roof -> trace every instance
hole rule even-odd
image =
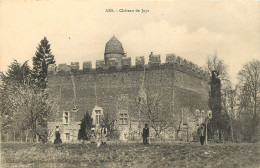
[[[105,54],[115,53],[118,54],[124,54],[124,50],[122,46],[122,43],[114,36],[106,43],[105,50]]]

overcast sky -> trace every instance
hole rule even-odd
[[[41,39],[46,36],[51,44],[51,48],[56,60],[56,64],[78,61],[81,67],[83,61],[92,61],[95,67],[95,60],[104,58],[105,43],[114,35],[121,41],[127,56],[132,57],[132,63],[136,56],[145,56],[147,61],[151,51],[157,54],[161,54],[162,62],[165,62],[165,55],[168,53],[173,53],[197,64],[201,66],[205,64],[207,56],[212,55],[216,52],[221,59],[229,66],[229,73],[233,82],[236,82],[236,75],[245,62],[260,58],[260,2],[198,2],[140,2],[98,2],[76,1],[28,1],[18,2],[0,1],[0,71],[6,71],[13,59],[23,62],[29,60],[32,66],[32,58]],[[136,10],[149,10],[149,13],[132,12],[130,13],[118,11],[121,9]],[[105,12],[108,8],[118,12]]]

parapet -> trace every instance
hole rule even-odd
[[[127,66],[131,66],[131,57],[123,57],[122,60],[122,67]]]
[[[140,56],[136,57],[136,58],[135,62],[136,66],[144,66],[145,62],[145,60],[144,56]]]
[[[165,64],[162,64],[160,55],[155,55],[151,54],[149,57],[149,62],[147,67],[145,64],[145,57],[143,56],[139,56],[135,58],[135,66],[131,66],[131,57],[123,57],[121,63],[122,67],[119,67],[118,60],[109,60],[106,65],[104,60],[96,60],[96,69],[92,68],[92,62],[90,61],[84,61],[83,64],[83,73],[110,72],[130,71],[141,70],[143,69],[140,67],[146,66],[147,70],[152,69],[175,69],[179,71],[183,72],[196,76],[200,78],[209,79],[209,74],[200,67],[198,65],[194,64],[193,63],[174,54],[166,54],[166,57]],[[54,64],[50,64],[48,68],[48,74],[56,74],[56,72],[59,74],[68,74],[71,72],[78,74],[76,73],[81,73],[79,69],[79,63],[77,62],[72,62],[70,66],[66,64],[59,64],[56,68]]]
[[[108,66],[107,64],[108,68],[117,68],[118,66],[118,62],[115,60],[110,59],[110,60],[107,61]]]
[[[57,68],[58,73],[59,71],[63,71],[68,72],[72,69],[71,68],[69,65],[65,64],[59,64]]]
[[[79,62],[71,62],[71,69],[74,70],[79,70]]]
[[[104,69],[105,67],[105,61],[103,60],[96,60],[96,69]]]
[[[169,63],[176,63],[176,55],[174,54],[166,54],[166,61],[164,62]]]
[[[83,66],[83,71],[84,73],[87,72],[91,71],[92,67],[92,62],[90,61],[85,61],[84,60],[83,64],[82,68]]]
[[[92,62],[90,61],[84,61],[83,64],[82,68],[83,66],[83,69],[92,69]]]
[[[161,60],[160,55],[154,55],[151,53],[149,57],[149,64],[157,64],[155,65],[159,64],[157,65],[161,64]]]

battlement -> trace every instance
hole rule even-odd
[[[153,55],[153,53],[151,53],[149,57],[149,59],[148,64],[145,64],[145,57],[143,56],[139,56],[135,58],[135,65],[131,65],[131,57],[123,57],[121,63],[121,67],[118,66],[118,62],[115,60],[109,60],[106,65],[104,60],[96,60],[96,68],[92,68],[92,62],[90,61],[84,61],[82,65],[82,69],[79,69],[79,62],[73,62],[72,61],[70,65],[64,64],[59,64],[58,66],[52,65],[54,64],[49,65],[48,70],[48,75],[56,74],[61,75],[63,75],[73,73],[79,74],[82,73],[98,73],[96,72],[103,73],[115,72],[126,71],[143,70],[145,66],[146,70],[153,69],[174,69],[193,75],[203,79],[209,79],[210,74],[202,69],[202,68],[195,64],[174,54],[166,54],[166,56],[165,63],[161,63],[161,56],[159,55]]]

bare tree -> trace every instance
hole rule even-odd
[[[141,102],[141,107],[140,111],[141,113],[144,117],[146,119],[150,122],[150,125],[154,130],[156,134],[156,137],[158,137],[162,131],[174,125],[175,121],[174,123],[173,113],[171,109],[170,110],[171,105],[166,103],[163,103],[162,100],[162,96],[160,92],[158,93],[154,92],[154,90],[150,91],[152,90],[147,89],[145,99]]]
[[[117,118],[115,111],[111,109],[108,109],[108,111],[104,113],[103,117],[102,118],[102,124],[104,124],[108,131],[108,136],[113,139],[115,139],[119,138],[119,131],[116,124]]]
[[[253,124],[247,129],[252,129],[252,138],[255,138],[256,134],[256,131],[259,125],[259,121],[260,113],[259,115],[260,95],[260,61],[258,60],[254,60],[244,65],[242,69],[238,74],[239,81],[239,85],[238,85],[240,92],[239,90],[240,97],[239,95],[240,105],[240,113],[241,111],[245,112],[244,117],[252,121],[251,122],[247,124]],[[248,133],[251,130],[247,130]],[[251,135],[246,135],[250,136],[251,138]]]

